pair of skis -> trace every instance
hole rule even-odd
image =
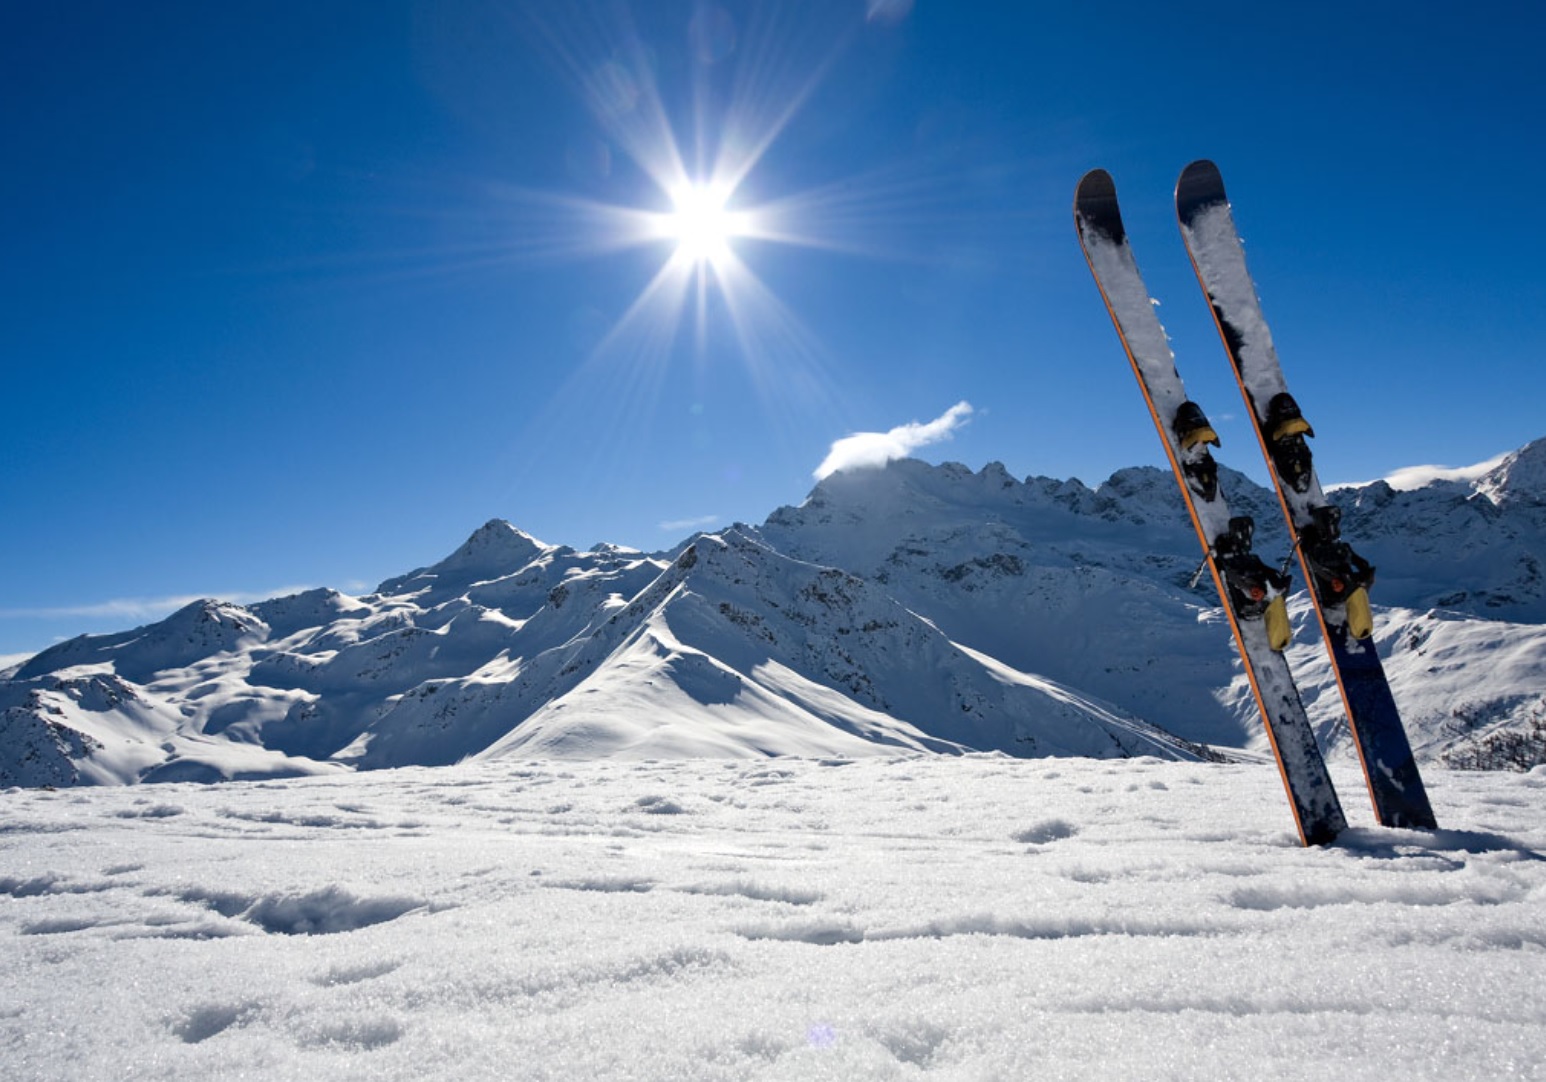
[[[1368,596],[1374,570],[1340,538],[1339,511],[1324,497],[1305,438],[1314,434],[1287,388],[1249,272],[1219,172],[1212,162],[1198,161],[1184,169],[1176,190],[1177,215],[1184,241],[1251,414],[1315,607],[1356,743],[1377,821],[1388,826],[1433,828],[1435,819],[1373,642]],[[1188,398],[1123,226],[1112,177],[1098,169],[1081,179],[1075,198],[1075,223],[1085,254],[1159,432],[1221,598],[1285,785],[1301,841],[1306,845],[1330,843],[1347,824],[1283,652],[1290,636],[1285,602],[1290,580],[1251,551],[1253,520],[1230,513],[1209,448],[1220,442],[1201,409]]]

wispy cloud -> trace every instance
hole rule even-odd
[[[1438,465],[1421,465],[1397,469],[1382,479],[1394,489],[1404,491],[1419,489],[1438,481],[1476,481],[1502,464],[1509,454],[1505,452],[1474,465],[1463,467],[1450,467]],[[1371,482],[1340,482],[1326,487],[1330,489],[1361,487]]]
[[[240,591],[177,595],[154,598],[121,598],[83,604],[24,608],[0,608],[0,619],[108,619],[141,620],[159,619],[191,603],[208,598],[242,604],[293,594],[313,588],[309,586],[287,586],[268,591],[252,592]]]
[[[715,524],[720,520],[718,515],[711,514],[690,518],[661,521],[658,525],[660,530],[669,532],[694,531],[706,528]]]
[[[826,457],[813,473],[819,481],[840,470],[880,467],[895,459],[906,457],[922,447],[950,439],[956,430],[966,424],[974,408],[964,400],[955,404],[939,417],[927,423],[911,422],[882,433],[862,432],[843,437],[833,443]]]
[[[1448,467],[1433,465],[1414,466],[1396,470],[1384,479],[1393,488],[1399,490],[1409,490],[1421,488],[1436,481],[1444,480],[1455,481],[1475,481],[1502,464],[1503,460],[1508,457],[1506,453],[1468,467]]]

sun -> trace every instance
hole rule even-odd
[[[828,388],[825,349],[805,323],[759,275],[762,268],[788,269],[792,249],[884,255],[869,239],[878,221],[913,198],[907,186],[889,182],[877,195],[862,177],[781,191],[784,184],[812,175],[802,167],[774,171],[761,168],[859,28],[852,3],[806,0],[772,5],[742,26],[709,0],[692,0],[691,50],[658,51],[648,44],[629,9],[650,12],[656,7],[627,0],[572,0],[566,3],[517,5],[580,94],[596,128],[574,134],[563,159],[572,180],[588,189],[511,193],[542,211],[519,223],[533,252],[576,258],[629,252],[628,273],[648,273],[648,279],[594,343],[576,381],[604,372],[622,388],[659,390],[670,361],[689,350],[700,374],[722,356],[737,359],[768,406],[801,398],[809,405],[836,397]]]
[[[723,267],[731,255],[732,238],[748,235],[751,231],[750,215],[728,209],[727,205],[733,192],[728,186],[712,182],[687,182],[674,187],[669,193],[673,210],[659,216],[658,233],[676,244],[673,261],[688,268]]]

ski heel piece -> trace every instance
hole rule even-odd
[[[1285,597],[1279,593],[1268,605],[1263,615],[1270,648],[1275,652],[1282,653],[1292,640],[1292,630],[1286,607]]]
[[[1251,549],[1255,523],[1248,515],[1230,518],[1227,530],[1214,540],[1216,562],[1229,592],[1231,605],[1239,616],[1246,619],[1262,618],[1272,605],[1286,594],[1290,585],[1290,579],[1267,564]],[[1282,618],[1286,626],[1286,614]]]
[[[1365,638],[1373,632],[1366,589],[1373,584],[1375,568],[1341,539],[1340,530],[1341,511],[1332,504],[1311,509],[1311,520],[1300,527],[1298,539],[1312,576],[1312,583],[1318,603],[1323,606],[1348,605],[1350,627],[1353,621],[1354,593],[1362,595],[1356,604],[1361,608],[1370,632],[1354,633],[1354,638]]]
[[[1362,640],[1371,638],[1374,630],[1371,608],[1367,592],[1363,587],[1358,587],[1349,594],[1346,601],[1348,631],[1356,639]]]

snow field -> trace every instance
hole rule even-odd
[[[1354,828],[1337,847],[1299,849],[1275,769],[1271,765],[969,758],[485,764],[214,786],[6,791],[0,800],[0,1065],[6,1078],[634,1079],[1485,1078],[1546,1077],[1546,769],[1523,775],[1425,771],[1443,830],[1430,834],[1373,827],[1356,772],[1335,773]]]

